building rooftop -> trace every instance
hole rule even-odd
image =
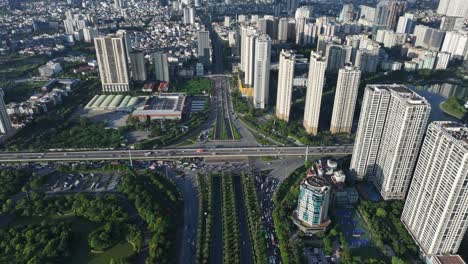
[[[434,124],[439,126],[445,131],[451,135],[454,138],[462,142],[466,149],[468,149],[468,127],[465,125],[458,122],[444,121],[438,121],[434,122]]]
[[[466,264],[466,262],[458,255],[440,255],[438,256],[433,256],[432,258],[432,262],[430,263],[437,264]]]
[[[378,91],[379,90],[385,90],[391,93],[395,94],[399,97],[405,100],[407,100],[407,103],[416,105],[421,104],[430,106],[429,102],[423,97],[416,93],[406,86],[401,84],[373,84],[366,86],[370,89]]]
[[[313,177],[308,177],[304,180],[303,184],[305,184],[305,187],[320,188],[327,187],[329,186],[327,182],[326,182],[324,178],[316,176],[311,176]]]

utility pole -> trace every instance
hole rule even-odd
[[[128,149],[129,153],[129,159],[131,168],[133,168],[133,166],[131,154],[131,149],[130,148]]]

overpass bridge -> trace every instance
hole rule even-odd
[[[201,149],[191,148],[183,148],[148,150],[101,150],[79,151],[56,151],[34,152],[0,152],[0,162],[35,162],[58,161],[84,161],[115,160],[147,160],[170,159],[195,158],[205,158],[209,157],[226,158],[273,156],[283,157],[292,156],[344,156],[352,154],[353,145],[336,145],[334,146],[320,146],[282,147],[243,147],[205,148]]]

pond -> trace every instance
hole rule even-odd
[[[411,89],[428,100],[431,105],[431,111],[429,119],[429,122],[436,121],[458,121],[457,119],[445,113],[441,110],[439,106],[442,102],[451,97],[456,96],[463,98],[468,96],[468,86],[465,86],[447,83],[442,83],[440,84],[418,85],[406,85]]]

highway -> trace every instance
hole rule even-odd
[[[307,155],[314,156],[342,156],[352,154],[353,145],[338,145],[334,146],[300,147],[242,147],[220,148],[208,148],[202,149],[188,148],[182,149],[178,148],[170,149],[146,150],[124,150],[80,151],[57,151],[35,152],[0,152],[0,162],[31,162],[54,161],[76,161],[99,160],[123,160],[127,159],[138,160],[145,160],[168,159],[220,157],[229,158],[234,158],[254,156],[277,156],[281,157],[288,156],[305,156],[308,149]]]

